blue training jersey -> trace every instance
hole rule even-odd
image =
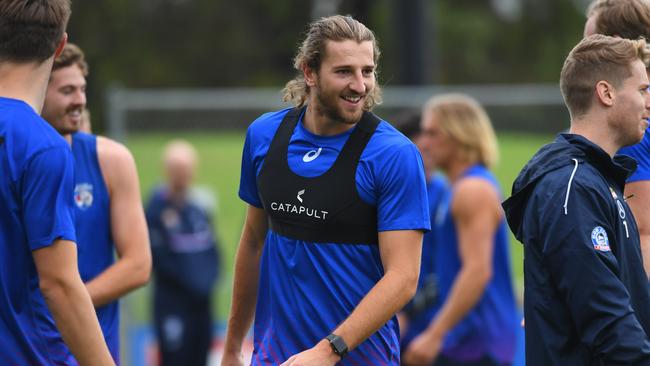
[[[381,278],[384,274],[378,246],[360,243],[340,244],[319,244],[286,238],[269,230],[261,259],[259,287],[254,329],[254,342],[253,365],[278,365],[291,356],[314,346],[346,319],[360,301]],[[423,165],[419,153],[413,144],[385,121],[381,121],[362,154],[356,172],[356,186],[361,199],[377,208],[377,231],[400,230],[429,230],[430,226]],[[303,177],[315,177],[321,175],[331,167],[353,130],[334,136],[318,136],[307,131],[299,120],[290,140],[287,157],[290,169]],[[248,128],[242,159],[242,171],[239,195],[244,201],[258,208],[263,207],[255,183],[271,142],[279,125],[289,109],[262,115]],[[376,365],[398,365],[400,357],[397,320],[393,317],[384,326],[351,352],[340,364],[345,365],[371,364]]]
[[[620,149],[618,153],[627,155],[632,157],[637,161],[638,165],[637,169],[627,180],[627,182],[632,182],[646,180],[650,180],[650,126],[646,130],[642,139],[638,144],[626,147]]]
[[[487,356],[501,363],[508,363],[513,360],[516,342],[515,333],[518,322],[511,277],[507,226],[504,219],[502,219],[495,234],[492,264],[492,277],[485,289],[483,296],[467,315],[446,335],[441,353],[450,358],[459,361],[474,361]],[[450,208],[453,198],[453,188],[446,192],[435,220],[436,248],[436,269],[438,276],[440,305],[446,301],[461,266],[458,244],[458,234]],[[497,191],[501,192],[499,185],[490,171],[481,165],[475,165],[467,170],[460,179],[471,177],[484,179],[491,183]]]
[[[74,220],[74,203],[72,198],[73,176],[73,161],[69,146],[63,138],[26,103],[14,99],[0,98],[0,365],[73,365],[77,364],[64,343],[39,288],[39,281],[32,255],[33,251],[49,246],[57,239],[75,241]]]
[[[78,249],[78,264],[81,277],[84,282],[90,281],[114,263],[114,245],[111,232],[110,209],[110,200],[108,191],[99,164],[97,152],[97,139],[95,135],[83,133],[74,133],[72,137],[72,149],[75,167],[75,178],[74,195],[76,219],[75,224]],[[106,343],[113,358],[119,365],[119,309],[118,300],[95,309]]]
[[[416,295],[414,299],[418,297],[421,292],[435,290],[438,282],[435,267],[435,235],[435,224],[433,221],[440,206],[444,193],[448,188],[447,179],[442,175],[437,173],[432,175],[427,184],[427,191],[432,230],[424,234],[419,281]],[[433,302],[409,319],[408,327],[402,339],[402,350],[416,337],[428,327],[439,307],[438,302],[433,299],[429,299]],[[414,306],[410,302],[407,306]]]

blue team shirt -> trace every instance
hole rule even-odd
[[[74,189],[75,213],[76,218],[75,225],[77,237],[79,271],[83,281],[88,282],[112,265],[114,261],[114,244],[112,239],[110,215],[110,200],[108,192],[99,164],[97,153],[97,141],[96,136],[84,133],[77,133],[72,135],[72,149],[75,167],[75,184]],[[95,309],[105,339],[110,352],[115,362],[119,364],[119,309],[118,300]]]
[[[512,363],[516,343],[515,332],[518,323],[516,307],[511,279],[507,225],[502,219],[495,234],[492,264],[492,277],[479,301],[465,317],[446,335],[441,353],[452,359],[465,362],[474,361],[487,356],[501,363]],[[450,207],[453,199],[453,189],[449,189],[443,196],[440,209],[435,219],[436,249],[435,258],[439,284],[439,304],[445,304],[461,266],[458,250],[458,235]],[[462,178],[473,177],[487,180],[500,192],[500,187],[491,172],[481,165],[475,165],[464,172]]]
[[[622,148],[618,153],[627,155],[632,157],[637,161],[638,165],[637,169],[627,180],[627,182],[632,182],[646,180],[650,180],[650,127],[647,128],[642,139],[638,144]]]
[[[254,342],[253,365],[281,364],[292,355],[312,347],[345,320],[361,300],[384,274],[378,246],[362,244],[319,244],[290,239],[269,231],[267,235],[261,260],[259,287],[254,329]],[[430,226],[424,171],[420,155],[414,145],[385,121],[381,121],[362,154],[356,172],[356,186],[361,199],[377,208],[378,230],[429,230]],[[288,146],[288,160],[290,168],[299,175],[307,177],[319,176],[331,167],[353,130],[334,136],[318,136],[307,131],[300,120],[295,129]],[[279,125],[289,109],[262,115],[248,129],[243,153],[241,181],[239,195],[244,201],[258,208],[262,207],[256,184],[256,180],[271,142]],[[347,365],[369,364],[378,365],[398,365],[400,357],[397,321],[394,317],[373,335],[351,352],[340,364]]]
[[[427,192],[432,230],[424,234],[420,272],[417,291],[420,292],[432,282],[437,286],[437,276],[435,268],[436,234],[434,220],[437,212],[440,208],[442,199],[448,187],[446,178],[440,174],[437,173],[432,175],[427,184]],[[438,303],[434,302],[410,319],[406,332],[402,338],[402,350],[416,337],[428,327],[439,307]]]
[[[76,365],[77,363],[63,342],[39,288],[39,280],[31,252],[50,245],[57,239],[75,241],[73,189],[73,160],[68,144],[49,124],[38,116],[30,106],[19,100],[0,98],[0,138],[5,141],[0,144],[0,365]]]

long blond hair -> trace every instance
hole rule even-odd
[[[489,117],[484,109],[475,99],[463,94],[444,94],[431,97],[424,107],[422,115],[435,117],[443,132],[454,140],[459,145],[459,153],[464,161],[471,163],[479,163],[488,168],[494,167],[498,160],[498,148],[496,136]]]
[[[318,72],[325,54],[327,41],[336,41],[353,40],[359,43],[369,41],[373,43],[373,56],[375,65],[377,65],[380,53],[374,33],[363,24],[349,16],[336,15],[322,18],[310,24],[308,31],[294,59],[294,68],[297,72],[296,77],[287,83],[283,90],[283,101],[292,103],[297,107],[301,107],[306,103],[310,90],[304,79],[302,68],[306,66]],[[376,105],[381,103],[381,88],[377,84],[368,94],[364,106],[364,110],[370,110]]]

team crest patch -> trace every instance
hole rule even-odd
[[[605,229],[600,226],[597,226],[592,230],[591,235],[591,239],[594,249],[599,251],[606,252],[611,251],[607,235]]]
[[[74,193],[74,199],[76,204],[79,208],[83,210],[87,209],[92,206],[93,202],[93,185],[86,183],[80,183],[75,186]]]

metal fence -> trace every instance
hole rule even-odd
[[[129,89],[113,85],[107,92],[107,119],[109,136],[121,141],[132,131],[196,129],[244,128],[257,116],[262,113],[287,107],[281,100],[280,88],[225,88],[203,89]],[[406,110],[418,110],[433,95],[445,93],[464,93],[472,96],[486,107],[497,130],[508,130],[553,133],[568,127],[568,116],[557,84],[525,84],[521,85],[466,85],[417,87],[395,86],[384,87],[383,92],[384,101],[375,111],[387,120]]]

